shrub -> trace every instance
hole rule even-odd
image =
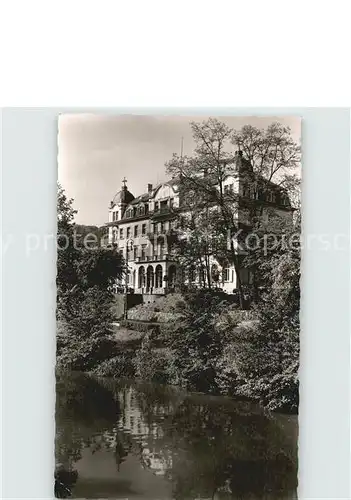
[[[179,293],[174,293],[165,296],[164,299],[160,305],[160,310],[164,313],[172,313],[180,310],[185,304],[185,300],[183,295]]]
[[[158,326],[156,325],[151,324],[147,323],[142,323],[137,321],[129,320],[124,320],[120,322],[120,326],[128,329],[143,333],[149,332],[150,334],[154,333],[158,331]]]
[[[236,393],[240,379],[239,370],[237,364],[237,347],[235,343],[230,343],[225,346],[221,355],[218,359],[216,365],[216,383],[221,393],[232,396],[236,395]]]
[[[93,336],[87,339],[81,339],[70,336],[63,342],[61,343],[59,353],[57,357],[57,367],[60,369],[64,369],[82,371],[88,371],[93,369],[101,362],[108,359],[116,353],[116,343],[106,335],[100,335],[98,336]]]
[[[180,319],[181,318],[181,314],[180,313],[170,312],[165,312],[161,311],[163,312],[158,312],[156,316],[157,322],[164,323],[168,323],[176,321]]]
[[[216,326],[219,317],[223,308],[228,306],[228,303],[223,301],[221,296],[215,291],[205,289],[192,291],[185,294],[184,303],[180,306],[182,315],[181,319],[173,325],[173,333],[169,340],[169,344],[174,353],[170,368],[172,375],[172,379],[178,381],[183,385],[189,388],[205,392],[218,392],[215,367],[222,350],[222,342],[221,335]]]
[[[104,377],[120,378],[123,377],[127,378],[135,376],[135,367],[133,359],[134,357],[134,351],[129,352],[125,352],[121,354],[110,359],[108,359],[99,364],[94,370],[94,373],[99,376]]]
[[[143,343],[141,348],[137,351],[134,362],[135,364],[135,370],[136,376],[144,380],[155,382],[166,383],[169,381],[168,367],[169,363],[165,350],[161,350],[152,348],[150,339],[146,338]]]

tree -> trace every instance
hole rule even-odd
[[[77,282],[77,278],[75,266],[75,262],[77,258],[77,251],[73,244],[74,231],[75,227],[74,221],[74,217],[77,212],[73,207],[73,199],[68,199],[63,189],[58,183],[57,202],[57,275],[56,279],[57,289],[57,295],[58,299],[68,290],[70,290]]]
[[[209,290],[195,290],[184,294],[184,303],[180,310],[182,316],[172,328],[174,332],[169,342],[173,353],[172,359],[171,376],[175,382],[184,385],[189,388],[206,392],[212,392],[217,390],[215,367],[216,361],[221,352],[222,346],[221,334],[216,327],[217,320],[224,306],[228,305],[222,294]]]
[[[218,227],[218,232],[227,235],[237,232],[235,204],[238,194],[225,192],[224,183],[228,173],[236,177],[233,155],[228,151],[232,130],[218,120],[212,118],[201,123],[192,122],[191,126],[194,140],[196,145],[194,156],[181,158],[175,154],[167,166],[168,172],[179,179],[182,199],[185,202],[195,196],[198,204],[198,209],[204,209],[217,217]],[[229,254],[235,268],[241,305],[245,304],[242,288],[238,256],[235,250],[234,243],[230,237],[230,247]]]
[[[240,394],[257,399],[263,404],[272,410],[280,410],[297,412],[299,396],[298,392],[299,342],[300,324],[299,320],[300,298],[300,250],[299,245],[291,245],[287,248],[279,250],[261,263],[263,277],[267,284],[267,290],[257,310],[258,316],[258,323],[256,328],[243,340],[240,330],[234,333],[235,353],[237,374],[241,380]]]
[[[273,182],[286,191],[298,205],[300,181],[295,172],[301,161],[301,148],[294,140],[291,135],[291,128],[285,127],[280,123],[274,122],[265,129],[260,129],[251,125],[246,125],[239,130],[233,130],[231,138],[232,144],[238,147],[251,165],[256,178],[260,178],[266,181],[266,189],[269,188],[269,183]]]
[[[113,297],[111,286],[117,278],[121,278],[123,266],[122,259],[116,248],[110,248],[85,246],[83,241],[76,237],[74,219],[76,212],[73,208],[73,200],[68,200],[60,185],[58,191],[58,219],[57,300],[57,316],[58,322],[57,345],[57,353],[61,365],[78,369],[93,368],[95,364],[105,359],[112,354],[111,343],[109,336],[114,315],[112,311]]]
[[[213,279],[211,275],[211,256],[216,253],[217,241],[216,227],[214,219],[208,207],[204,207],[198,204],[194,195],[186,204],[186,212],[182,214],[180,221],[181,236],[173,245],[173,250],[182,269],[187,275],[189,279],[189,286],[194,281],[195,273],[198,273],[200,285],[206,287],[211,288]]]
[[[291,135],[291,129],[276,122],[270,125],[265,129],[260,129],[251,125],[247,125],[238,130],[232,131],[231,140],[232,144],[237,145],[252,166],[253,170],[256,175],[261,176],[270,182],[280,178],[280,185],[286,185],[292,179],[291,175],[294,175],[294,171],[300,163],[300,146],[293,139]]]
[[[64,191],[59,184],[58,188],[57,211],[58,224],[57,229],[58,260],[57,261],[57,279],[58,297],[76,288],[85,290],[91,287],[96,287],[106,290],[114,283],[116,279],[122,276],[123,263],[122,258],[116,248],[108,248],[97,246],[85,245],[84,239],[80,238],[81,235],[76,234],[76,226],[73,220],[77,211],[73,209],[73,199],[67,199]]]
[[[300,162],[300,148],[292,138],[290,129],[278,123],[273,123],[264,130],[249,125],[236,132],[220,121],[212,118],[200,123],[191,122],[193,137],[196,145],[193,157],[180,157],[176,154],[167,165],[168,172],[179,179],[182,203],[186,208],[188,199],[197,204],[197,215],[207,212],[214,221],[216,217],[216,231],[222,241],[227,241],[227,235],[237,234],[240,229],[248,230],[256,226],[270,212],[274,211],[274,207],[269,201],[269,196],[274,194],[277,202],[286,206],[286,210],[290,211],[289,196],[298,204],[299,180],[294,171]],[[242,259],[231,236],[230,247],[227,251],[223,246],[217,245],[215,258],[232,262],[235,268],[241,305],[245,304],[240,271]],[[225,190],[225,181],[228,175],[239,181],[241,188],[236,191]],[[232,153],[233,144],[240,149],[236,154]],[[249,195],[242,192],[247,184]],[[203,224],[198,224],[199,229],[203,228]]]

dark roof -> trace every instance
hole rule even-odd
[[[133,205],[137,204],[141,202],[145,202],[149,200],[150,198],[150,193],[145,193],[133,199],[130,203],[132,205]]]
[[[134,200],[134,195],[126,189],[123,189],[118,192],[117,192],[112,201],[112,205],[115,205],[122,202],[127,204]]]

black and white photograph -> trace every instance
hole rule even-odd
[[[297,116],[222,116],[71,114],[60,114],[58,125],[57,248],[55,466],[55,498],[142,500],[296,500],[298,487],[298,436],[300,335],[301,177],[301,118]]]

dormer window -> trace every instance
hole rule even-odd
[[[145,213],[145,211],[144,206],[140,206],[138,210],[138,214],[140,215],[144,215]]]

